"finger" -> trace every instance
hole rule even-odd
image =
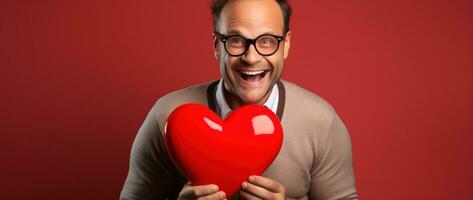
[[[193,191],[193,195],[196,197],[204,196],[212,194],[218,191],[219,189],[217,185],[211,184],[209,185],[193,186],[194,187]]]
[[[248,193],[258,197],[262,199],[272,199],[272,196],[274,193],[270,191],[265,188],[252,184],[247,182],[243,182],[242,185],[242,190]]]
[[[190,181],[186,183],[183,187],[179,195],[179,199],[186,199],[191,198],[191,194],[192,190],[191,182]]]
[[[248,200],[260,200],[262,199],[258,197],[242,190],[240,192],[240,198]]]
[[[213,184],[208,185],[192,186],[191,186],[187,189],[189,189],[187,194],[186,196],[190,198],[200,198],[198,197],[209,195],[214,193],[218,191],[218,186]]]
[[[265,177],[259,176],[254,176],[254,175],[249,177],[249,182],[254,185],[262,187],[270,191],[275,193],[279,193],[282,192],[282,188],[283,188],[281,184],[271,179]]]
[[[223,191],[218,191],[220,192],[216,192],[209,195],[199,197],[199,198],[196,199],[200,200],[224,200],[226,195],[225,194]]]

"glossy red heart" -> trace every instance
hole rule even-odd
[[[241,183],[251,175],[261,175],[277,155],[281,147],[283,138],[282,128],[278,118],[270,109],[257,105],[244,106],[232,112],[224,121],[207,107],[197,104],[184,104],[173,111],[168,118],[165,129],[165,143],[168,153],[173,161],[193,185],[215,184],[230,197],[240,190]]]

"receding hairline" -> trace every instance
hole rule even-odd
[[[271,23],[272,30],[278,30],[284,31],[284,17],[282,12],[279,8],[278,4],[275,4],[269,0],[264,1],[244,0],[234,0],[227,3],[223,8],[217,21],[216,27],[216,31],[221,31],[222,25],[226,25],[230,27],[232,23],[236,20],[240,21],[244,19],[248,22],[254,22],[264,20],[262,24],[258,25],[258,27],[262,25],[263,26],[270,25]]]
[[[223,10],[226,6],[228,2],[233,1],[238,1],[236,0],[212,0],[210,7],[213,18],[213,22],[214,30],[216,30],[218,22],[221,17],[221,14]],[[284,33],[288,31],[289,31],[289,26],[290,18],[292,14],[292,9],[288,1],[286,0],[274,0],[278,5],[280,9],[283,19],[283,31]],[[247,0],[250,1],[256,1],[254,0]],[[243,0],[238,0],[241,1]]]

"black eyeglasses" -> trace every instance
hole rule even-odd
[[[258,53],[263,56],[270,56],[274,54],[278,50],[280,42],[284,39],[284,36],[280,36],[271,34],[265,34],[261,35],[254,39],[248,39],[240,35],[225,35],[215,32],[217,37],[224,45],[226,52],[231,56],[240,56],[246,53],[250,45],[254,45],[255,48]]]

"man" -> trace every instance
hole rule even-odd
[[[283,70],[285,60],[289,53],[291,34],[288,27],[291,10],[286,0],[214,0],[212,6],[215,27],[214,40],[215,56],[220,65],[222,80],[194,86],[171,93],[159,99],[151,110],[137,135],[132,148],[129,172],[120,199],[221,199],[232,198],[261,199],[358,199],[352,166],[351,145],[348,133],[343,123],[329,103],[318,96],[289,82],[279,80]],[[191,102],[207,105],[224,119],[233,110],[243,105],[252,104],[264,105],[275,112],[281,121],[285,138],[280,152],[268,169],[260,176],[251,176],[242,185],[240,193],[235,197],[226,196],[216,185],[193,186],[176,168],[167,155],[163,141],[164,124],[169,114],[180,105]]]

